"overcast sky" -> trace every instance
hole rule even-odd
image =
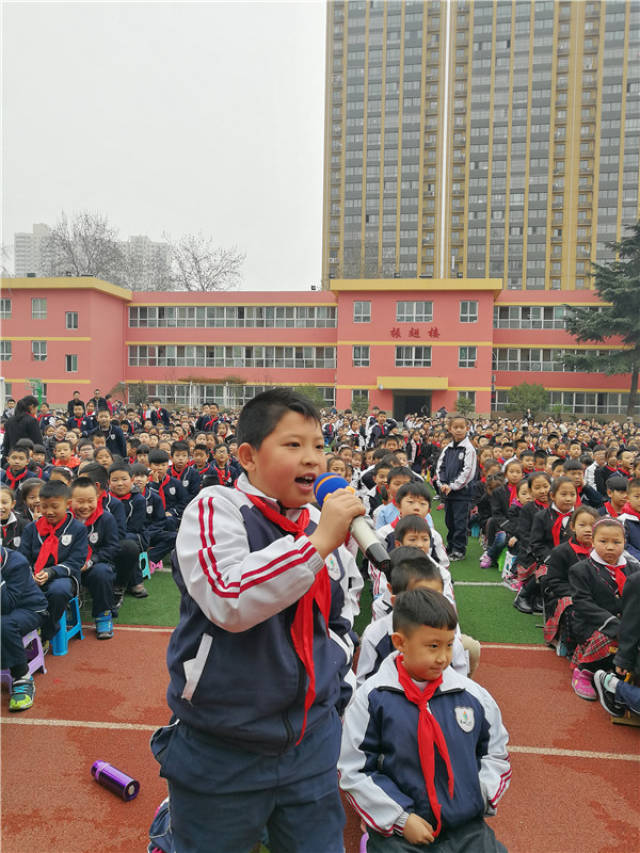
[[[289,2],[233,2],[3,3],[3,176],[2,243],[12,248],[14,231],[30,231],[33,222],[55,223],[61,214],[87,209],[105,214],[123,238],[140,233],[159,241],[164,231],[173,237],[201,231],[223,246],[236,245],[248,254],[243,269],[243,290],[307,289],[320,281],[321,253],[325,38],[325,4],[316,0]]]

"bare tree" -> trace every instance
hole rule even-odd
[[[83,211],[68,219],[64,211],[58,222],[51,231],[45,251],[46,261],[46,272],[50,275],[61,275],[67,273],[77,276],[92,275],[123,286],[127,286],[126,263],[124,254],[117,238],[117,232],[108,222],[107,217],[101,214]]]
[[[176,242],[170,242],[173,268],[173,287],[181,290],[205,292],[232,289],[238,286],[241,280],[241,267],[246,255],[235,247],[227,249],[213,246],[211,238],[206,238],[201,234],[184,236]]]

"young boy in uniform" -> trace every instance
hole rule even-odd
[[[326,469],[319,415],[309,400],[285,387],[261,393],[243,407],[238,423],[239,457],[245,471],[233,489],[217,486],[205,488],[185,511],[176,544],[172,570],[182,596],[180,620],[167,649],[170,678],[168,701],[174,716],[170,725],[155,732],[151,747],[169,784],[171,823],[176,851],[206,851],[215,847],[216,853],[248,852],[268,827],[270,850],[286,853],[342,853],[344,816],[337,788],[336,766],[341,728],[338,712],[350,693],[342,688],[352,660],[352,608],[333,572],[337,566],[358,574],[345,542],[352,519],[364,512],[361,502],[349,491],[339,490],[325,500],[321,513],[311,506],[314,480]]]
[[[397,652],[384,659],[378,671],[359,688],[345,715],[339,766],[341,787],[368,827],[367,853],[419,853],[424,850],[469,851],[476,853],[507,853],[483,819],[485,814],[494,814],[498,802],[508,787],[511,771],[506,747],[508,739],[497,704],[483,687],[454,671],[450,665],[457,618],[454,608],[441,594],[430,589],[412,589],[398,595],[394,606],[392,643]]]
[[[41,516],[38,520],[27,525],[22,534],[19,550],[26,558],[32,568],[35,580],[46,596],[48,609],[48,614],[43,623],[42,634],[43,640],[50,640],[57,631],[60,618],[67,604],[79,592],[81,570],[86,561],[88,552],[88,538],[85,526],[74,518],[69,510],[70,496],[69,487],[63,482],[51,480],[40,489]]]
[[[469,513],[473,496],[472,483],[476,476],[477,466],[476,451],[467,434],[467,419],[459,415],[452,415],[448,420],[448,428],[453,440],[446,445],[437,462],[436,475],[439,490],[445,504],[445,521],[448,533],[447,550],[452,561],[464,559],[467,545]]]
[[[171,444],[171,465],[168,470],[169,475],[181,482],[190,499],[194,498],[200,490],[201,484],[201,479],[200,475],[194,466],[190,464],[189,453],[189,443],[181,440],[175,441]]]

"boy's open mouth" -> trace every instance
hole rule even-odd
[[[295,478],[295,482],[299,483],[306,486],[312,486],[316,478],[314,474],[308,474]]]

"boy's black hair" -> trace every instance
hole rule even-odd
[[[552,471],[555,472],[560,466],[564,471],[564,466],[565,460],[561,459],[563,458],[557,457],[551,466]]]
[[[7,454],[7,459],[13,453],[19,453],[25,456],[28,461],[30,454],[29,449],[23,446],[19,446],[16,444],[9,450]]]
[[[77,478],[71,485],[70,489],[71,493],[78,488],[86,488],[90,487],[95,489],[95,484],[90,477],[84,475]]]
[[[103,490],[106,490],[108,486],[108,474],[106,468],[97,462],[90,462],[87,464],[82,466],[82,476],[87,476],[95,483],[99,483]]]
[[[149,475],[149,470],[145,464],[139,463],[135,463],[130,466],[129,470],[132,477],[139,474]]]
[[[65,438],[64,438],[57,440],[55,443],[55,449],[56,449],[62,444],[66,444],[70,446],[68,447],[71,447],[71,443],[69,439]]]
[[[601,444],[597,444],[593,446],[592,451],[594,453],[598,451],[606,451],[607,449],[605,445]]]
[[[394,478],[400,477],[409,478],[409,480],[413,479],[413,475],[411,470],[407,467],[403,466],[396,466],[390,470],[388,476],[388,480],[389,482]]]
[[[535,458],[535,452],[529,449],[524,449],[519,455],[519,459],[522,460],[526,457],[530,457]]]
[[[170,458],[168,452],[158,448],[154,448],[149,451],[149,463],[160,463],[169,462]]]
[[[387,453],[382,457],[382,461],[389,465],[392,468],[396,467],[400,467],[398,457],[393,453]]]
[[[606,480],[605,486],[607,490],[626,492],[628,488],[629,481],[622,475],[613,475]]]
[[[400,593],[395,601],[392,620],[394,632],[401,631],[407,636],[419,627],[426,626],[442,630],[454,631],[458,623],[457,615],[453,606],[442,594],[431,589],[417,588]]]
[[[584,471],[583,464],[577,459],[567,459],[563,464],[565,472],[576,470]]]
[[[534,454],[534,459],[542,460],[546,460],[547,456],[548,455],[546,451],[539,449],[535,451],[534,450],[533,456]]]
[[[40,445],[35,445],[32,440],[26,437],[24,437],[15,442],[14,448],[26,449],[28,451],[34,451],[37,446],[42,448],[40,452],[45,452],[44,446]]]
[[[373,470],[374,475],[380,472],[380,470],[387,469],[391,470],[392,466],[388,463],[382,460],[376,464]]]
[[[175,440],[171,445],[171,454],[178,452],[184,451],[189,452],[189,446],[187,441],[181,440]]]
[[[633,488],[640,488],[640,478],[638,478],[634,477],[628,481],[627,490],[628,491],[632,489]]]
[[[406,556],[401,556],[399,561],[394,565],[392,560],[392,568],[390,578],[392,594],[396,595],[407,590],[411,583],[423,580],[430,581],[437,581],[442,587],[442,578],[438,569],[424,554],[419,548],[396,548],[396,552],[411,552]]]
[[[378,447],[373,451],[372,458],[373,462],[375,463],[382,460],[386,455],[388,455],[386,450],[382,447]]]
[[[131,436],[127,438],[127,441],[131,448],[136,449],[141,445],[141,439],[136,436]]]
[[[579,460],[585,468],[587,467],[594,462],[593,457],[590,452],[585,452],[580,455]]]
[[[32,453],[46,454],[46,450],[43,444],[33,444],[31,450],[32,448]],[[19,445],[22,442],[32,441],[29,439],[21,439],[15,444]],[[23,446],[27,446],[26,444]]]
[[[209,453],[209,449],[207,445],[203,443],[195,443],[193,450],[193,454],[197,450],[203,451],[207,453],[208,454]]]
[[[89,446],[93,446],[91,441],[88,437],[84,437],[78,440],[77,445],[76,445],[79,450],[82,447]]]
[[[398,543],[403,540],[405,535],[410,532],[429,533],[430,539],[432,539],[431,529],[426,519],[421,516],[412,514],[404,517],[399,520],[394,532],[395,534],[395,542]],[[392,553],[392,555],[396,553],[402,546],[398,546]]]
[[[411,482],[403,484],[397,491],[395,499],[396,505],[399,506],[401,502],[407,495],[415,497],[420,497],[428,501],[430,507],[431,503],[431,497],[425,483],[413,479]],[[397,534],[397,527],[396,529],[396,536]]]
[[[150,446],[144,443],[140,443],[136,450],[136,455],[148,455],[150,451]]]
[[[70,484],[74,478],[73,472],[65,466],[55,466],[52,470],[50,474],[50,480],[56,476],[62,477],[67,484]]]
[[[259,449],[263,442],[276,428],[279,422],[288,411],[297,412],[305,418],[315,421],[319,426],[321,422],[320,415],[314,404],[305,396],[289,388],[276,388],[268,390],[257,395],[245,404],[240,413],[237,426],[237,438],[239,444],[247,443],[255,449]]]
[[[124,472],[131,475],[131,472],[129,464],[123,461],[119,462],[115,462],[109,467],[108,472],[109,478],[112,473],[120,471]]]
[[[55,498],[62,497],[66,499],[70,498],[70,490],[67,484],[58,480],[50,480],[42,486],[40,493],[40,499],[42,500],[48,498]]]

